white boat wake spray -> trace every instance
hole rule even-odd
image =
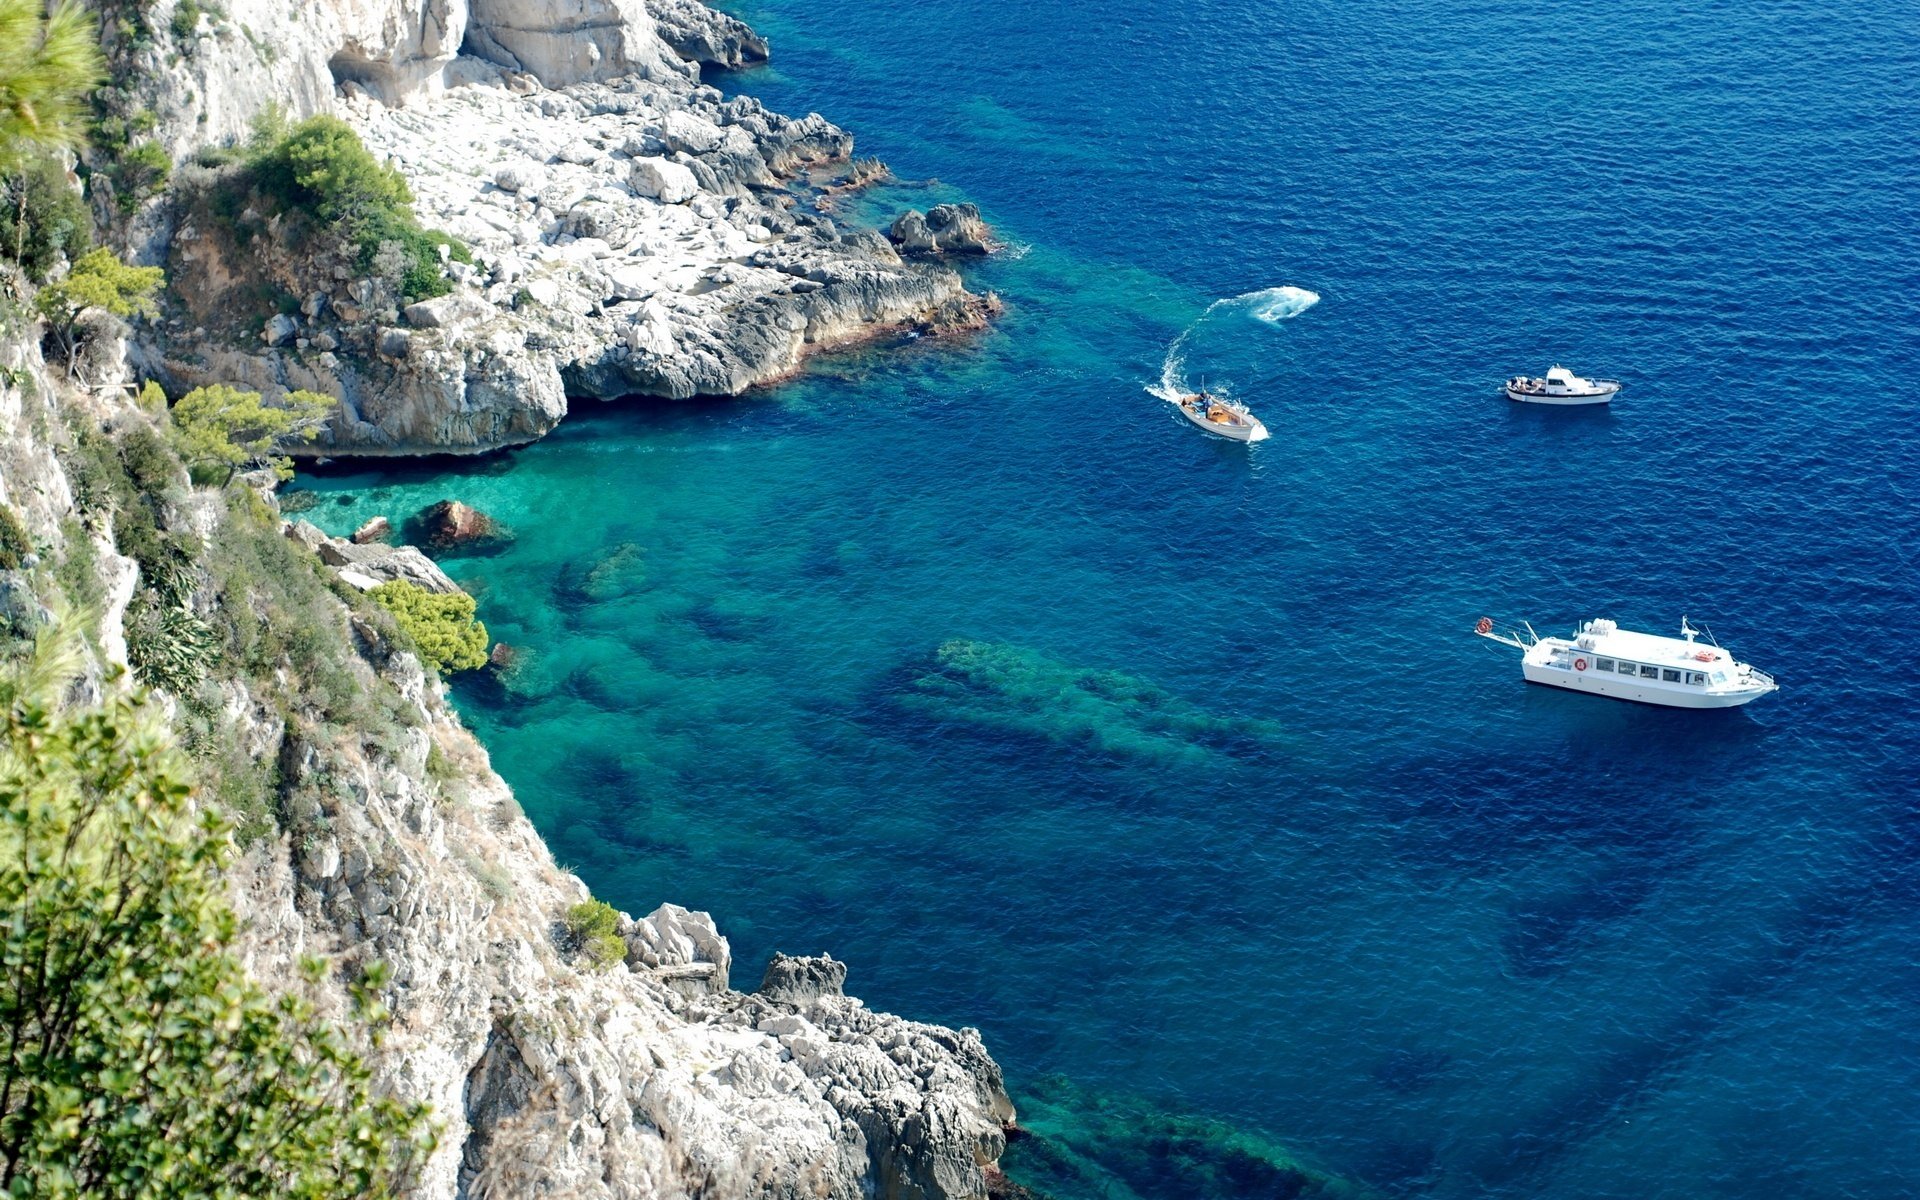
[[[1166,353],[1159,382],[1146,388],[1151,394],[1176,405],[1194,394],[1184,374],[1186,346],[1193,334],[1219,310],[1229,308],[1243,312],[1251,318],[1272,326],[1299,315],[1320,302],[1319,294],[1305,288],[1283,285],[1249,292],[1214,301],[1174,339]],[[1229,395],[1226,388],[1216,388],[1214,394],[1223,398]],[[1262,426],[1259,436],[1244,440],[1261,440],[1266,434]]]

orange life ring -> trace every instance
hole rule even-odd
[[[1587,661],[1583,658],[1579,658],[1574,661],[1574,666],[1577,671],[1585,671],[1587,668]]]
[[[1482,617],[1478,622],[1476,626],[1476,632],[1484,635],[1492,630],[1493,624],[1490,618],[1486,617]]]
[[[1711,662],[1714,658],[1714,653],[1707,651],[1700,651],[1695,654],[1695,660],[1703,662]]]

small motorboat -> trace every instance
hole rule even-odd
[[[1179,412],[1194,424],[1213,434],[1241,442],[1256,442],[1270,437],[1267,429],[1243,404],[1203,392],[1179,394],[1173,403]]]
[[[1574,375],[1570,370],[1556,364],[1541,378],[1517,376],[1505,382],[1505,392],[1510,400],[1517,402],[1559,405],[1607,404],[1622,387],[1617,380],[1588,379]]]

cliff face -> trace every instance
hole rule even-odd
[[[201,564],[191,606],[210,625],[301,620],[307,656],[279,659],[265,676],[225,669],[194,698],[161,698],[199,738],[270,778],[270,828],[253,839],[230,873],[248,969],[270,987],[290,986],[305,955],[330,964],[322,1003],[347,1011],[346,983],[376,959],[394,968],[384,999],[395,1020],[372,1062],[395,1093],[431,1101],[443,1135],[417,1189],[422,1197],[608,1196],[953,1197],[984,1196],[1014,1111],[979,1036],[872,1012],[840,991],[846,968],[830,959],[776,959],[757,994],[731,990],[729,947],[707,916],[665,904],[644,919],[619,918],[627,960],[599,969],[571,942],[564,916],[588,891],[557,865],[480,748],[446,704],[438,680],[324,583],[329,567],[282,521],[247,495],[184,488],[164,500],[165,523],[281,577],[311,575],[299,614],[259,576]],[[127,656],[118,622],[138,584],[134,562],[114,552],[115,516],[77,501],[71,471],[76,437],[115,440],[154,424],[112,379],[83,392],[48,374],[27,335],[0,339],[0,494],[40,551],[19,570],[0,571],[0,613],[15,630],[45,619],[48,581],[105,597],[97,688]]]
[[[272,235],[243,235],[217,215],[218,173],[185,170],[174,201],[155,201],[140,220],[146,256],[165,263],[185,304],[140,334],[134,353],[145,369],[179,388],[235,379],[265,391],[299,387],[339,396],[342,410],[316,454],[478,452],[537,439],[562,418],[566,396],[733,394],[793,372],[810,352],[911,324],[934,330],[977,324],[986,308],[947,268],[903,261],[881,235],[843,232],[826,216],[805,211],[788,185],[803,171],[847,161],[853,139],[817,114],[794,120],[700,84],[699,62],[733,66],[766,57],[766,45],[742,24],[690,0],[434,0],[423,7],[333,0],[299,7],[244,4],[202,30],[176,65],[155,61],[151,105],[175,148],[232,138],[269,101],[297,115],[327,108],[348,119],[372,149],[408,176],[422,220],[471,246],[475,263],[449,263],[454,295],[408,307],[393,284],[350,256],[293,253]],[[279,294],[299,309],[277,312],[258,297]]]
[[[328,391],[342,401],[323,453],[479,451],[540,437],[574,394],[735,392],[793,369],[809,351],[900,322],[966,318],[970,301],[950,271],[903,264],[883,241],[794,213],[784,182],[806,166],[845,159],[852,141],[817,115],[793,121],[699,85],[698,62],[737,66],[767,53],[751,30],[690,0],[230,0],[175,39],[164,6],[130,76],[175,154],[243,137],[261,107],[339,112],[410,177],[423,216],[473,244],[477,264],[450,264],[454,294],[411,307],[346,259],[238,235],[201,202],[218,180],[194,167],[128,220],[133,246],[170,269],[167,317],[96,345],[81,389],[45,371],[32,330],[15,321],[0,339],[0,495],[39,550],[18,570],[0,571],[0,616],[16,631],[48,618],[49,581],[96,602],[97,688],[128,660],[123,615],[149,582],[116,548],[115,511],[76,487],[75,442],[109,446],[165,421],[131,401],[130,370],[185,388],[203,382]],[[967,1197],[986,1194],[1013,1110],[979,1036],[872,1012],[840,991],[846,968],[828,958],[776,960],[756,994],[731,989],[728,944],[707,916],[664,904],[645,918],[619,917],[626,961],[597,969],[572,942],[564,917],[588,892],[551,857],[439,686],[338,583],[325,541],[276,517],[270,493],[193,491],[181,478],[153,503],[161,529],[202,547],[190,609],[212,629],[280,628],[255,662],[225,668],[193,697],[160,697],[214,779],[246,780],[254,830],[231,875],[249,968],[270,987],[293,980],[304,955],[327,960],[326,1000],[345,1012],[346,981],[375,959],[394,968],[384,999],[395,1023],[372,1061],[389,1087],[433,1104],[443,1135],[418,1189],[421,1196]],[[299,300],[291,313],[251,308],[274,290]]]

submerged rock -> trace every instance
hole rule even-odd
[[[1001,1165],[1008,1183],[994,1193],[1008,1197],[1062,1195],[1204,1196],[1214,1200],[1364,1200],[1371,1192],[1358,1184],[1305,1163],[1290,1150],[1262,1134],[1152,1103],[1140,1097],[1083,1087],[1061,1076],[1046,1076],[1023,1088],[1021,1123],[1008,1131],[1008,1152]]]
[[[473,552],[497,548],[512,540],[513,535],[486,514],[463,503],[452,499],[444,499],[423,510],[416,518],[417,534],[429,549],[438,552]]]
[[[1251,757],[1280,748],[1282,732],[1270,723],[1213,714],[1145,680],[1117,671],[1080,669],[1020,646],[956,639],[941,645],[926,668],[913,670],[893,699],[898,708],[938,719],[943,725],[972,725],[984,731],[1025,736],[1104,754],[1142,760],[1203,760],[1217,753]]]

